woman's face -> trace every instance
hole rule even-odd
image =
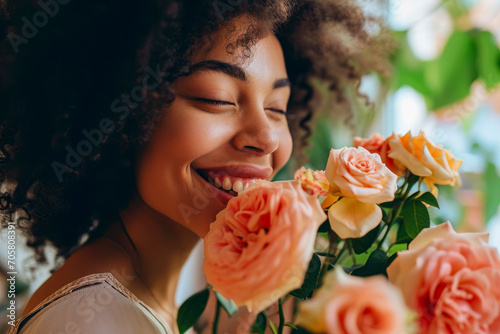
[[[256,44],[251,58],[245,61],[226,52],[227,39],[224,31],[216,34],[212,47],[201,50],[194,56],[192,70],[189,75],[178,79],[175,84],[177,95],[173,103],[166,108],[151,140],[139,156],[136,174],[139,195],[148,206],[175,221],[184,225],[202,237],[209,231],[209,224],[232,197],[259,179],[271,180],[289,159],[292,149],[292,141],[285,114],[290,91],[282,50],[276,37],[270,34]]]

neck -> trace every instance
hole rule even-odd
[[[126,234],[118,219],[106,232],[106,236],[118,243],[127,253],[134,269],[145,287],[162,309],[170,314],[174,314],[176,309],[175,294],[181,269],[199,239],[197,235],[182,225],[154,210],[143,202],[138,195],[135,195],[127,208],[119,213],[126,231]],[[127,232],[131,240],[126,236]]]

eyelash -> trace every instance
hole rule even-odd
[[[200,98],[196,98],[196,100],[202,102],[210,104],[218,105],[223,106],[230,105],[234,105],[233,103],[224,101],[215,100]],[[286,117],[288,117],[288,113],[282,110],[270,108],[267,108],[270,110],[274,112],[280,113]]]
[[[195,100],[206,103],[211,104],[223,106],[228,105],[234,105],[233,103],[224,101],[214,100],[207,99],[201,98],[196,98]]]

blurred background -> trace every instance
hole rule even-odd
[[[344,112],[342,107],[326,97],[321,100],[320,111],[314,120],[313,131],[310,148],[306,152],[311,169],[324,169],[330,148],[339,148],[352,145],[353,136],[369,137],[376,132],[388,137],[392,133],[403,134],[410,130],[415,136],[422,129],[431,140],[451,150],[463,163],[460,170],[463,184],[461,188],[441,187],[439,194],[440,210],[431,208],[432,222],[438,224],[449,219],[458,231],[490,231],[490,244],[500,248],[500,16],[500,0],[365,0],[360,2],[366,11],[375,12],[383,16],[392,30],[398,46],[391,59],[394,69],[392,75],[384,79],[375,72],[362,78],[361,90],[374,104],[368,107],[362,99],[355,97],[354,89],[349,101],[351,112]],[[18,268],[16,291],[19,316],[29,296],[49,275],[47,268],[39,268],[35,273],[31,268],[34,262],[26,250],[18,249],[16,261]],[[7,231],[3,229],[0,241],[1,252],[0,271],[0,289],[7,292]],[[279,179],[292,179],[295,165],[293,161],[278,175]],[[3,292],[0,296],[0,317],[6,320],[7,297]],[[0,333],[6,333],[8,325],[5,321],[0,321]],[[17,247],[21,247],[24,241],[18,233]]]
[[[386,80],[374,72],[362,79],[361,90],[375,105],[371,108],[366,106],[362,99],[351,98],[349,102],[352,113],[344,115],[334,101],[323,99],[320,114],[315,120],[310,148],[306,151],[311,169],[325,169],[329,149],[353,145],[353,136],[369,137],[374,133],[379,133],[386,137],[393,133],[404,134],[409,131],[416,136],[422,129],[430,140],[451,150],[456,157],[463,160],[460,172],[463,184],[460,188],[440,187],[439,194],[440,210],[431,208],[431,217],[434,224],[449,220],[460,232],[490,231],[490,244],[500,248],[500,28],[500,0],[394,0],[383,2],[366,0],[360,2],[367,11],[380,11],[386,19],[397,42],[397,48],[391,59],[394,73]],[[293,162],[278,177],[282,179],[288,179],[293,176],[294,169]]]

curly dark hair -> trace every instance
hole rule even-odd
[[[373,71],[388,74],[388,31],[381,18],[368,16],[353,0],[187,0],[183,1],[167,0],[120,1],[116,0],[85,1],[53,0],[36,1],[16,0],[15,4],[0,0],[0,168],[0,205],[3,227],[14,220],[27,237],[27,245],[33,249],[37,263],[47,263],[45,248],[48,243],[57,249],[56,259],[65,261],[78,247],[100,236],[116,213],[126,207],[135,190],[134,153],[149,141],[162,108],[176,97],[171,85],[178,77],[189,73],[191,55],[211,41],[211,34],[222,28],[230,32],[237,30],[232,19],[246,13],[254,21],[235,43],[228,43],[226,52],[250,55],[251,47],[268,32],[274,32],[282,44],[292,91],[288,109],[295,150],[301,150],[310,132],[308,125],[314,112],[310,102],[317,92],[313,84],[316,79],[325,83],[340,101],[343,97],[342,86],[349,85],[359,86],[361,76]]]

